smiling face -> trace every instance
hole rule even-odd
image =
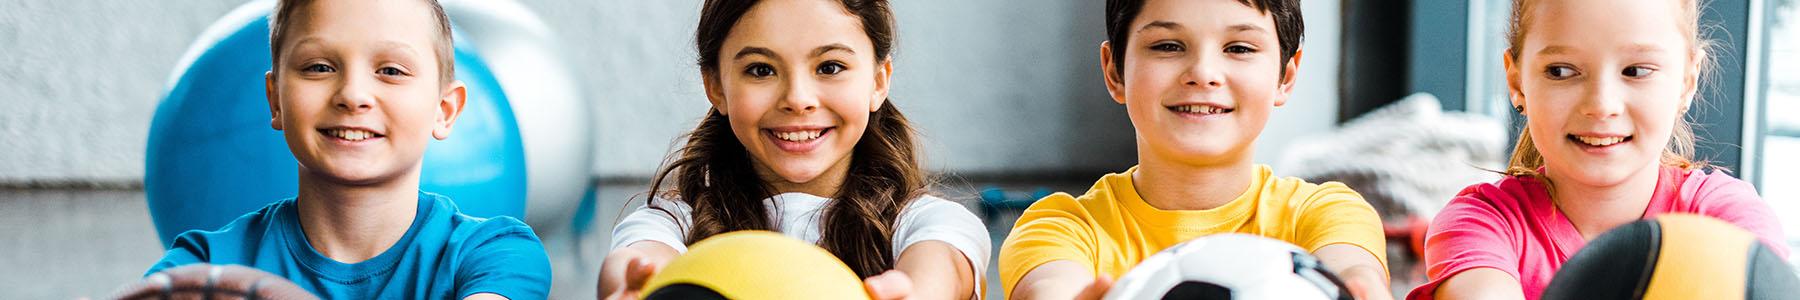
[[[1514,105],[1523,105],[1531,140],[1543,158],[1547,175],[1556,181],[1566,181],[1587,186],[1615,186],[1634,176],[1655,176],[1673,132],[1694,93],[1701,54],[1683,34],[1683,11],[1676,1],[1598,0],[1590,1],[1540,1],[1524,12],[1530,14],[1518,47],[1519,58],[1506,57]]]
[[[877,60],[872,43],[859,20],[834,1],[812,0],[769,0],[756,4],[731,28],[718,53],[719,64],[704,77],[709,99],[716,109],[728,117],[734,135],[750,154],[762,179],[780,189],[784,186],[818,184],[814,181],[829,171],[840,174],[847,169],[852,151],[868,126],[871,112],[875,111],[886,98],[889,62]]]
[[[432,138],[446,139],[464,100],[462,83],[440,79],[438,59],[436,52],[438,31],[428,6],[420,1],[326,1],[309,3],[292,23],[280,55],[267,78],[272,117],[271,126],[283,132],[288,145],[300,164],[303,178],[315,178],[342,185],[377,185],[408,177],[416,179],[423,152]]]
[[[1253,143],[1264,127],[1273,108],[1284,104],[1289,94],[1299,55],[1286,62],[1282,61],[1273,17],[1237,0],[1153,0],[1145,3],[1141,13],[1131,24],[1127,44],[1103,44],[1102,56],[1108,87],[1114,101],[1124,104],[1138,135],[1140,161],[1150,155],[1191,165],[1220,165],[1248,162]],[[1126,50],[1122,62],[1112,61],[1112,51]],[[1111,72],[1119,62],[1124,64],[1121,74]]]

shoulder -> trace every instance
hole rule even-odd
[[[903,230],[909,227],[923,227],[944,226],[955,227],[961,231],[976,231],[985,232],[985,228],[981,224],[981,220],[962,204],[930,195],[924,195],[910,201],[903,210],[896,225]]]
[[[1473,212],[1477,211],[1497,214],[1520,215],[1528,213],[1532,209],[1531,205],[1533,201],[1542,200],[1548,202],[1548,192],[1543,184],[1531,177],[1517,176],[1507,176],[1495,182],[1474,184],[1466,187],[1447,203],[1441,215],[1462,212]]]
[[[153,273],[163,268],[173,267],[193,263],[242,263],[248,260],[249,256],[256,253],[255,249],[266,243],[264,238],[283,238],[279,233],[272,234],[282,222],[293,222],[294,199],[290,198],[274,202],[259,209],[245,214],[220,228],[209,230],[190,230],[177,235],[162,259],[153,266],[149,273]]]
[[[517,218],[510,216],[479,217],[462,213],[450,197],[422,192],[421,201],[431,201],[432,212],[423,217],[434,218],[424,222],[426,230],[449,230],[450,243],[468,246],[479,246],[494,241],[514,240],[536,244],[541,242],[531,227]]]
[[[1716,201],[1760,201],[1761,199],[1753,185],[1720,171],[1692,170],[1686,172],[1686,178],[1680,184],[1681,198],[1690,199],[1697,202]]]

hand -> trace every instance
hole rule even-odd
[[[111,298],[116,299],[241,299],[245,298],[274,299],[319,299],[308,291],[279,276],[252,268],[236,265],[191,264],[161,271],[146,277],[141,281],[127,285]]]
[[[639,298],[641,290],[650,278],[658,271],[659,267],[645,259],[633,257],[628,257],[625,266],[625,272],[622,273],[623,285],[615,288],[611,293],[607,293],[605,285],[602,286],[600,295],[605,299],[612,300],[626,300]],[[603,277],[602,282],[606,281]]]
[[[881,300],[892,300],[907,299],[913,293],[913,282],[904,272],[897,270],[890,270],[865,279],[864,284],[865,289],[872,299]]]
[[[1114,283],[1110,276],[1105,275],[1101,275],[1096,277],[1093,281],[1079,292],[1073,299],[1088,300],[1097,300],[1102,298],[1110,289]]]

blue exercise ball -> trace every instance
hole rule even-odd
[[[214,230],[246,213],[297,194],[298,166],[281,133],[270,128],[263,74],[271,69],[268,18],[273,2],[255,1],[241,6],[214,24],[194,43],[172,73],[169,89],[154,114],[147,145],[144,183],[149,210],[164,247],[169,246],[175,236],[190,229]],[[467,102],[449,140],[432,141],[424,155],[419,189],[452,197],[463,213],[478,217],[509,216],[524,220],[527,195],[527,173],[520,131],[503,90],[486,64],[459,36],[455,45],[455,76],[467,85]]]

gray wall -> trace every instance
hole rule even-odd
[[[1098,43],[1104,39],[1100,1],[951,1],[897,1],[895,7],[901,34],[896,64],[894,100],[924,134],[929,168],[968,174],[1038,174],[1118,170],[1133,163],[1133,137],[1123,108],[1107,99],[1098,66]],[[36,182],[133,185],[140,181],[148,123],[174,63],[201,30],[242,1],[25,1],[0,1],[0,90],[8,91],[0,111],[0,184],[13,185]],[[524,2],[564,37],[563,53],[594,101],[592,122],[597,136],[595,175],[605,178],[643,178],[651,174],[681,133],[690,128],[706,108],[690,49],[700,1],[614,1],[548,0]],[[1337,54],[1336,1],[1305,1],[1309,31],[1299,87],[1288,106],[1277,110],[1257,149],[1258,161],[1274,160],[1286,141],[1330,126],[1334,122]]]

